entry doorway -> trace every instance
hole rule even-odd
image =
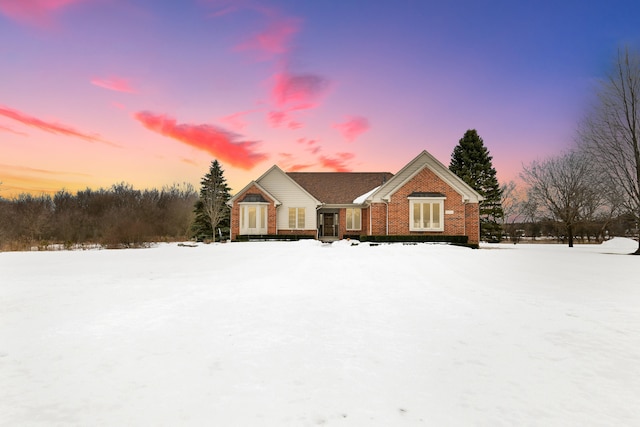
[[[338,237],[338,213],[320,213],[321,237]]]

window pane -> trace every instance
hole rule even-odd
[[[440,222],[440,203],[436,202],[435,201],[432,205],[433,209],[433,216],[432,227],[435,228],[439,228],[441,227]]]
[[[358,209],[353,209],[353,229],[358,230],[362,229],[361,228],[361,209],[357,208]]]
[[[256,228],[256,207],[254,206],[249,206],[248,209],[248,228]]]
[[[346,228],[349,229],[353,229],[353,209],[348,208],[347,210],[346,208]]]
[[[297,228],[304,228],[305,224],[305,209],[303,208],[297,208],[298,210],[298,219]]]
[[[245,227],[245,208],[244,206],[240,206],[240,220],[241,224],[240,225],[241,229],[244,229]]]
[[[266,206],[261,206],[260,209],[261,213],[260,218],[260,228],[267,228],[267,223],[266,216],[267,210]]]
[[[417,229],[418,228],[420,228],[421,220],[421,204],[419,203],[412,203],[413,209],[413,227]]]
[[[431,228],[431,212],[430,207],[431,209],[431,204],[429,203],[423,203],[422,205],[423,223],[422,228]]]
[[[293,229],[296,228],[296,208],[289,208],[289,228]]]

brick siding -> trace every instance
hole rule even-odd
[[[269,202],[267,209],[267,234],[276,234],[276,208],[274,205],[274,200],[256,186],[254,185],[246,190],[244,194],[260,194],[263,198]],[[240,208],[239,204],[242,198],[240,196],[233,204],[231,211],[231,219],[230,223],[231,239],[235,239],[240,233]]]

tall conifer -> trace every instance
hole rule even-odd
[[[199,240],[210,238],[214,241],[218,228],[221,233],[227,234],[230,226],[229,221],[229,209],[226,203],[230,198],[230,188],[227,184],[223,169],[218,161],[214,160],[211,164],[209,171],[201,181],[201,187],[198,201],[195,204],[194,209],[195,217],[192,226],[192,233]]]
[[[481,239],[489,241],[498,241],[501,236],[501,227],[500,220],[504,215],[501,203],[502,191],[496,177],[496,171],[492,165],[492,157],[475,129],[471,129],[466,132],[452,153],[449,169],[462,179],[475,190],[485,198],[479,205],[480,213],[480,227]]]

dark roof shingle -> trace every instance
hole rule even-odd
[[[369,192],[389,180],[394,175],[388,172],[288,172],[287,175],[295,181],[308,192],[321,202],[328,204],[350,204],[358,197]]]

